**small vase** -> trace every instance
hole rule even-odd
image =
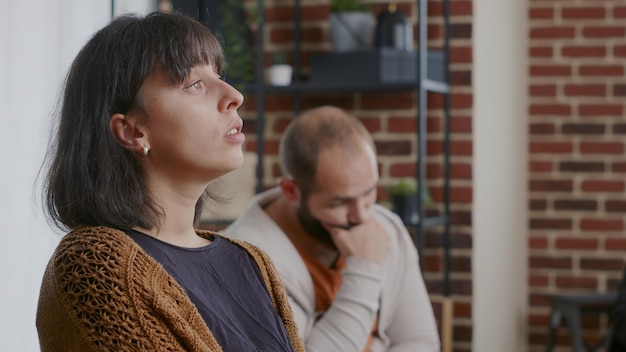
[[[402,220],[404,224],[416,224],[418,220],[417,209],[417,195],[397,195],[392,197],[391,195],[390,200],[392,204],[392,209]]]
[[[271,85],[286,86],[291,84],[292,76],[292,70],[293,72],[292,66],[285,64],[280,64],[278,65],[274,65],[269,67],[268,74],[268,80]]]
[[[338,12],[336,13],[331,13],[330,20],[330,32],[332,48],[334,52],[347,52],[359,50],[366,50],[371,49],[375,20],[372,14],[368,12]]]

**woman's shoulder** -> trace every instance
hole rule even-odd
[[[147,282],[158,282],[166,286],[170,283],[169,277],[159,264],[146,253],[123,231],[107,227],[84,227],[76,229],[63,237],[56,250],[49,265],[50,274],[54,276],[57,287],[69,297],[73,291],[83,292],[86,287],[93,287],[93,293],[112,292],[126,292],[130,289],[142,289],[148,286]]]
[[[108,253],[127,250],[133,247],[134,241],[121,230],[103,226],[90,226],[88,227],[81,227],[73,230],[64,236],[59,243],[56,252],[57,255],[66,252],[81,252],[79,253],[106,251],[103,253]]]
[[[105,346],[111,345],[110,332],[134,333],[148,330],[148,335],[140,334],[128,339],[119,339],[115,342],[127,347],[118,350],[154,350],[153,343],[167,341],[176,343],[160,318],[166,315],[153,309],[169,310],[174,307],[187,317],[193,316],[193,305],[185,300],[184,292],[159,264],[146,253],[123,231],[107,227],[85,227],[76,229],[64,236],[56,250],[44,276],[45,287],[40,295],[48,306],[61,304],[75,323],[79,324],[93,344]],[[90,318],[95,306],[98,310],[98,317]],[[153,306],[157,300],[162,304],[157,307]]]
[[[93,278],[104,273],[111,276],[116,272],[120,273],[126,271],[129,263],[128,259],[141,250],[133,240],[122,231],[108,227],[98,226],[100,227],[81,227],[70,232],[62,238],[53,255],[51,264],[53,264],[55,276],[60,280],[73,280],[79,277],[85,278],[89,277]]]
[[[114,228],[106,226],[81,226],[76,228],[69,232],[66,236],[92,236],[96,237],[103,236],[107,237],[112,236],[120,236],[125,235],[124,231]]]

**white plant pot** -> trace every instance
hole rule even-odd
[[[286,86],[291,84],[292,76],[293,71],[292,66],[285,64],[279,65],[273,65],[269,67],[268,72],[268,80],[271,85]]]

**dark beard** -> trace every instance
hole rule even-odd
[[[305,232],[314,238],[328,248],[334,250],[338,250],[330,234],[324,227],[320,221],[311,214],[307,206],[301,203],[297,210],[297,216],[300,223]]]
[[[300,224],[307,234],[308,234],[328,248],[337,251],[339,251],[335,244],[330,233],[328,231],[317,218],[312,215],[307,205],[305,204],[306,200],[303,200],[297,210],[297,216]],[[355,223],[348,223],[347,225],[329,224],[329,226],[341,228],[348,231],[355,226],[360,225]]]

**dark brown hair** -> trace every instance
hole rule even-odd
[[[44,195],[48,219],[60,229],[72,229],[82,225],[100,225],[123,229],[139,226],[148,229],[159,226],[162,211],[153,200],[148,189],[145,175],[134,153],[121,146],[112,133],[109,126],[110,117],[116,113],[125,113],[138,104],[136,96],[145,79],[157,70],[164,71],[172,84],[181,84],[196,64],[212,64],[221,72],[224,64],[223,50],[209,30],[197,21],[179,14],[157,12],[146,16],[126,15],[118,17],[95,34],[81,50],[73,62],[66,78],[55,135],[51,142],[47,172],[44,182]],[[199,200],[196,209],[196,220],[201,210],[203,200]]]

